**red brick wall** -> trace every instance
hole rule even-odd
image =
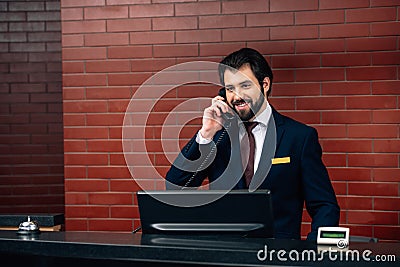
[[[139,188],[133,181],[124,161],[121,141],[123,116],[130,99],[140,84],[157,71],[180,62],[203,60],[218,61],[225,55],[242,47],[253,47],[263,53],[272,65],[276,77],[270,102],[279,110],[318,129],[326,163],[341,206],[341,225],[351,227],[352,235],[364,235],[387,239],[400,239],[399,154],[400,149],[399,130],[399,32],[399,2],[394,0],[360,0],[354,1],[334,0],[252,0],[242,1],[150,0],[99,0],[93,1],[61,0],[62,14],[65,174],[67,230],[118,230],[129,231],[138,225],[138,211],[134,193]],[[217,90],[185,91],[175,88],[160,101],[148,123],[153,125],[146,130],[146,144],[157,170],[163,175],[169,167],[159,143],[161,122],[173,105],[192,97],[213,96]],[[196,131],[199,121],[195,121],[180,134],[183,143]],[[309,217],[304,217],[303,234],[309,230]]]
[[[60,1],[0,1],[0,8],[0,213],[41,213],[64,212],[63,140],[61,68],[61,38]]]

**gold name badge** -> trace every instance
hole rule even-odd
[[[271,159],[273,165],[274,164],[281,164],[290,163],[290,157],[284,157],[280,158],[275,158]]]

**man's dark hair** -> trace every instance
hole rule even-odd
[[[224,74],[227,69],[232,68],[238,70],[244,65],[248,64],[257,79],[262,90],[263,81],[265,77],[269,77],[270,81],[270,88],[268,92],[268,97],[272,88],[273,74],[271,69],[268,63],[264,57],[257,51],[253,49],[249,48],[244,48],[232,53],[224,58],[220,63],[218,68],[220,80],[224,86]]]

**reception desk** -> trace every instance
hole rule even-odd
[[[345,250],[339,250],[334,247],[319,247],[311,242],[295,240],[282,240],[225,236],[147,235],[127,233],[101,232],[43,232],[35,236],[21,236],[12,231],[0,231],[0,250],[2,266],[76,266],[191,266],[267,266],[271,265],[286,266],[308,266],[323,265],[348,266],[399,266],[400,260],[400,243],[353,243]]]

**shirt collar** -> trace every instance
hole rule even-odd
[[[261,113],[257,115],[253,121],[260,122],[258,123],[266,127],[267,126],[272,113],[272,109],[269,103],[267,101],[267,105],[266,107]]]

